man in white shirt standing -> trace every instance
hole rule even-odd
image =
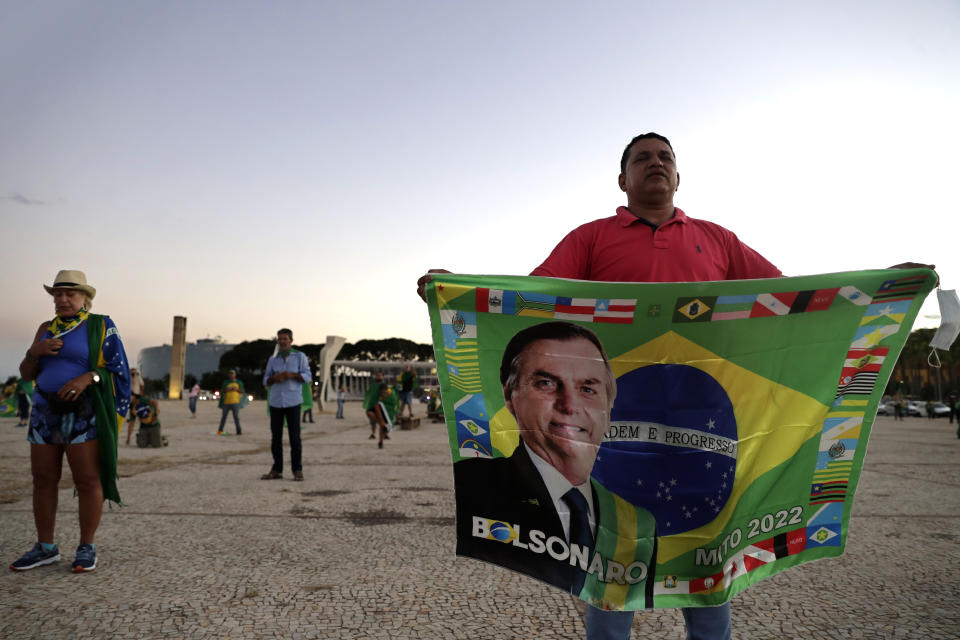
[[[285,420],[289,431],[291,466],[294,480],[300,481],[304,479],[302,471],[302,450],[300,432],[300,409],[302,401],[302,385],[311,381],[308,359],[303,353],[292,348],[292,333],[290,329],[283,328],[277,332],[277,353],[268,360],[262,383],[269,389],[269,399],[271,430],[271,448],[273,459],[273,466],[269,472],[260,477],[264,480],[281,479],[283,470],[283,449],[282,444],[283,426]]]

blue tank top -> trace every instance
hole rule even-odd
[[[68,381],[89,371],[89,342],[85,323],[61,337],[64,343],[59,353],[54,356],[43,356],[39,358],[39,373],[36,380],[36,387],[38,391],[34,393],[34,403],[47,404],[45,400],[39,392],[56,393]],[[53,337],[49,330],[43,334],[42,339]]]

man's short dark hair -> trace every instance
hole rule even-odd
[[[672,145],[666,137],[654,132],[648,132],[648,133],[637,135],[627,145],[623,152],[620,165],[621,173],[625,173],[627,161],[628,161],[631,147],[638,141],[644,139],[657,139],[667,144],[673,152]]]
[[[292,330],[291,330],[287,328],[281,328],[281,329],[277,331],[277,335],[283,334],[287,335],[292,341],[293,335]]]
[[[596,347],[608,371],[607,389],[611,404],[616,395],[616,380],[601,342],[593,331],[580,325],[563,321],[552,321],[533,325],[521,330],[511,338],[504,351],[500,368],[500,380],[508,399],[516,384],[520,366],[520,358],[525,349],[534,342],[541,340],[554,340],[567,341],[577,339],[586,339]]]

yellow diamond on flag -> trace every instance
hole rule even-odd
[[[679,308],[677,311],[689,319],[693,320],[711,310],[711,307],[699,299],[695,299],[686,303]]]
[[[658,562],[665,562],[713,541],[733,517],[735,508],[747,488],[762,475],[792,457],[806,441],[820,434],[828,407],[809,396],[744,368],[672,331],[668,331],[656,338],[625,353],[609,358],[616,378],[636,369],[655,364],[684,364],[701,370],[709,375],[721,385],[732,403],[738,431],[737,469],[730,499],[714,520],[681,536],[661,537],[658,549]]]

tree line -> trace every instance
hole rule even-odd
[[[923,400],[943,400],[951,395],[960,392],[960,339],[948,351],[936,350],[941,367],[932,367],[928,359],[935,364],[937,360],[931,356],[930,342],[936,329],[919,329],[912,332],[905,344],[886,388],[886,393],[891,395],[899,391],[905,396]]]
[[[929,343],[935,333],[935,329],[919,329],[910,333],[885,390],[890,395],[900,391],[903,395],[924,400],[940,400],[960,391],[960,340],[948,351],[937,351],[941,365],[938,369],[927,363],[930,352]],[[267,359],[273,354],[275,339],[259,339],[240,343],[221,357],[218,371],[205,373],[199,381],[203,389],[218,390],[226,378],[228,369],[235,369],[248,392],[260,397],[266,395],[262,382],[262,375]],[[371,362],[429,361],[434,359],[432,344],[419,344],[403,338],[388,338],[377,340],[364,339],[354,343],[346,343],[337,356],[338,360]],[[314,371],[325,344],[306,344],[294,347],[306,354]],[[169,380],[167,374],[162,380],[146,380],[147,391],[166,392]],[[188,374],[184,387],[188,390],[196,379]]]

